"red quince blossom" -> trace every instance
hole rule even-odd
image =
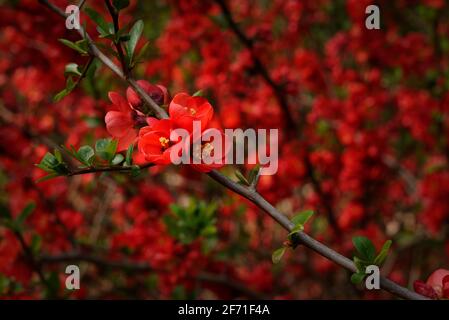
[[[176,128],[183,128],[192,133],[193,127],[193,121],[201,121],[201,131],[207,128],[208,125],[213,116],[213,109],[209,102],[205,98],[196,96],[191,96],[185,93],[178,93],[171,102],[169,106],[169,114]]]
[[[134,143],[137,137],[137,131],[135,128],[135,120],[136,116],[144,118],[144,115],[138,115],[135,111],[131,109],[129,103],[121,96],[115,92],[109,92],[109,98],[113,105],[111,111],[107,112],[105,117],[106,129],[112,137],[118,140],[117,152],[118,151],[126,150],[131,143]]]
[[[150,118],[148,122],[151,125],[141,128],[139,133],[138,148],[139,152],[143,154],[146,160],[160,165],[165,165],[171,163],[170,157],[171,147],[175,144],[170,139],[170,135],[172,127],[172,121],[169,119],[164,119],[158,120],[154,118]]]
[[[425,283],[422,281],[418,280],[414,282],[414,287],[415,291],[423,295],[432,299],[449,299],[449,270],[445,269],[438,269],[432,273],[429,277]]]
[[[193,135],[187,140],[185,147],[190,147],[191,151],[191,166],[196,170],[202,172],[209,172],[212,170],[222,168],[225,164],[225,159],[230,150],[231,143],[226,143],[227,137],[221,130],[214,128],[209,128],[202,132],[200,137],[198,137],[197,144],[193,143]],[[220,136],[219,141],[214,141],[214,139],[219,137],[213,137],[219,132]]]
[[[161,85],[154,85],[144,80],[138,80],[137,83],[158,105],[168,104],[169,96],[167,88]],[[139,95],[135,91],[132,87],[128,87],[126,94],[128,101],[135,110],[140,110],[143,104],[143,103]]]

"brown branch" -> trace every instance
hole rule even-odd
[[[214,170],[207,174],[222,185],[248,199],[268,214],[285,229],[290,232],[294,227],[293,223],[282,213],[275,208],[253,189],[243,186],[233,181],[229,178]],[[80,35],[88,41],[91,54],[95,55],[102,62],[121,78],[127,81],[137,92],[141,97],[155,112],[158,118],[168,118],[167,113],[155,103],[153,99],[140,88],[132,78],[126,79],[120,69],[107,57],[98,49],[88,35],[83,29],[79,30]],[[356,268],[352,261],[311,237],[303,232],[298,232],[298,239],[300,243],[339,265],[351,272],[356,272]],[[381,277],[380,284],[383,289],[401,298],[421,300],[426,298],[414,292],[407,289],[384,277]],[[49,4],[48,0],[38,0],[59,13],[60,10]],[[63,12],[63,17],[67,16]]]
[[[114,39],[114,44],[117,50],[117,51],[121,65],[127,79],[130,75],[130,70],[126,62],[125,56],[123,50],[120,39]],[[118,11],[114,8],[110,0],[105,0],[106,5],[111,16],[113,21],[114,31],[115,35],[117,35],[120,29],[119,26],[119,15]]]
[[[134,166],[106,166],[104,167],[90,167],[88,168],[71,170],[67,175],[68,176],[72,176],[91,173],[106,172],[128,172],[133,170],[137,168]],[[148,168],[154,166],[154,164],[152,163],[147,163],[139,166],[138,165],[139,169],[143,169]]]

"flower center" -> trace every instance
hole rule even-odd
[[[164,137],[160,137],[159,139],[159,143],[160,142],[162,147],[167,148],[169,144],[169,139],[168,139]]]
[[[213,144],[209,143],[205,143],[205,144],[200,146],[196,146],[193,151],[193,156],[197,159],[202,159],[205,157],[211,157],[212,151],[213,153],[214,148]]]
[[[195,115],[197,112],[194,108],[189,108],[185,107],[185,110],[191,114],[191,115]]]

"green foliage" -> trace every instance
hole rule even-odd
[[[308,221],[314,214],[314,210],[306,210],[299,213],[293,217],[291,221],[294,225],[293,230],[289,233],[288,238],[289,241],[284,244],[284,246],[274,251],[272,255],[272,260],[274,264],[279,263],[287,248],[296,248],[299,244],[299,232],[304,231],[304,226]]]
[[[293,230],[292,229],[292,233],[304,230],[304,226],[307,221],[314,215],[314,211],[312,210],[305,210],[307,211],[303,211],[293,217],[291,220],[295,226]]]
[[[376,250],[372,242],[368,238],[360,236],[356,236],[358,237],[353,237],[352,241],[357,252],[359,256],[354,256],[353,259],[354,264],[357,270],[351,277],[351,282],[355,284],[360,284],[363,280],[366,274],[365,273],[366,267],[370,265],[376,265],[380,267],[384,262],[387,256],[392,243],[392,240],[387,240],[383,245],[379,253],[376,255]]]
[[[85,145],[85,146],[80,147],[77,152],[74,153],[79,161],[88,166],[91,166],[93,163],[95,152],[93,148],[89,146]]]
[[[76,42],[73,42],[69,40],[65,39],[58,39],[61,43],[83,55],[88,55],[88,48],[87,41],[83,39]]]
[[[65,71],[64,73],[66,76],[69,75],[81,76],[82,73],[81,72],[79,68],[78,64],[74,63],[70,63],[65,66]]]
[[[242,171],[237,170],[236,169],[235,174],[238,180],[238,183],[244,185],[249,186],[250,184],[250,183],[246,178],[241,172]]]
[[[283,256],[287,248],[288,247],[281,247],[274,251],[272,255],[272,260],[273,264],[275,264],[279,263]]]
[[[35,165],[50,174],[38,180],[43,181],[54,177],[68,174],[70,172],[67,166],[64,162],[61,154],[59,150],[55,149],[53,154],[49,152],[47,152],[39,164]]]
[[[118,141],[107,138],[109,139],[103,139],[97,140],[95,146],[95,150],[97,155],[104,160],[108,161],[110,164],[113,160],[117,149],[117,142]]]
[[[0,219],[1,224],[12,231],[21,233],[23,229],[25,222],[30,215],[31,215],[35,208],[35,203],[31,202],[24,207],[24,208],[20,214],[14,219],[7,208],[6,207],[2,207],[0,211],[1,214]]]
[[[186,207],[179,206],[175,204],[171,205],[171,214],[164,217],[164,221],[169,233],[183,244],[189,244],[200,238],[206,240],[215,240],[217,231],[215,226],[216,222],[215,212],[216,210],[216,204],[207,204],[201,201],[191,200],[190,204]]]
[[[359,236],[360,237],[353,237],[352,241],[354,245],[354,246],[358,252],[361,259],[370,262],[374,260],[376,253],[375,247],[372,243],[368,238]]]
[[[260,166],[261,165],[257,164],[249,171],[248,176],[249,177],[245,177],[241,171],[236,169],[235,174],[238,180],[238,183],[246,186],[250,186],[254,185],[257,181],[256,180],[258,177],[260,170]]]
[[[100,34],[101,37],[106,37],[112,34],[113,34],[113,28],[111,24],[107,23],[99,13],[91,8],[86,8],[85,11],[91,20],[93,20],[97,26],[97,29]]]
[[[144,24],[142,20],[137,20],[131,29],[129,35],[130,33],[130,38],[126,46],[126,51],[128,59],[128,62],[130,65],[133,60],[133,55],[139,39],[143,31],[144,25]]]
[[[132,157],[134,149],[134,144],[130,144],[130,145],[127,150],[126,155],[125,161],[124,165],[127,166],[131,166],[132,164]]]
[[[66,87],[55,95],[53,99],[55,101],[53,102],[58,102],[71,93],[76,86],[76,82],[74,82],[72,76],[68,76],[66,82]]]

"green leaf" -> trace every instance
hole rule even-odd
[[[129,0],[113,0],[113,5],[117,10],[121,10],[124,9],[129,6],[130,3]]]
[[[44,156],[39,165],[43,168],[50,169],[50,171],[54,169],[58,164],[59,163],[55,156],[52,153],[48,152],[44,155]]]
[[[235,174],[237,178],[241,184],[249,186],[250,184],[249,182],[243,174],[238,170],[237,171],[236,169]]]
[[[82,44],[75,43],[66,39],[58,39],[59,41],[68,47],[84,55],[86,55],[88,54],[87,50],[83,49]]]
[[[39,235],[35,234],[32,237],[31,243],[30,247],[34,255],[37,255],[39,252],[41,247],[42,239]]]
[[[352,274],[351,278],[351,282],[354,284],[360,284],[363,280],[365,276],[365,273],[355,273],[353,274]]]
[[[313,216],[314,212],[313,210],[305,210],[307,211],[303,211],[293,217],[291,220],[295,226],[301,225],[302,226]]]
[[[281,247],[273,252],[272,257],[272,262],[275,264],[279,263],[283,256],[287,248],[285,247]]]
[[[70,63],[65,66],[65,70],[64,74],[67,75],[72,75],[81,76],[81,71],[79,70],[79,66],[75,63]]]
[[[96,142],[95,147],[96,152],[99,157],[109,162],[111,162],[113,159],[116,152],[117,146],[117,142],[116,140],[106,139],[101,139]]]
[[[116,154],[112,161],[113,166],[114,165],[117,165],[121,163],[122,161],[123,163],[124,157],[123,155],[119,153],[120,154]]]
[[[127,166],[131,166],[132,164],[132,160],[134,159],[132,159],[134,147],[134,144],[130,144],[130,145],[127,150],[126,155],[125,165]]]
[[[375,259],[376,253],[375,247],[374,246],[371,241],[367,238],[362,236],[357,236],[359,237],[353,237],[352,241],[355,247],[359,253],[362,260],[367,260],[365,261],[371,262]]]
[[[48,175],[47,175],[36,180],[37,183],[46,181],[54,178],[59,176],[61,175],[56,173],[52,173]]]
[[[86,145],[81,147],[80,147],[77,153],[78,159],[83,163],[89,166],[91,166],[93,162],[95,153],[92,147]]]
[[[126,46],[127,54],[130,62],[131,60],[132,62],[133,55],[139,39],[141,35],[143,30],[144,24],[142,20],[138,20],[133,26],[130,31],[130,38]]]
[[[366,269],[367,266],[371,264],[370,262],[363,260],[357,257],[355,257],[354,256],[353,261],[356,267],[358,272],[360,272],[364,273]]]
[[[248,180],[250,184],[253,184],[255,180],[259,173],[260,169],[260,165],[258,164],[256,164],[250,171],[248,176]]]
[[[378,266],[381,266],[384,262],[387,257],[389,250],[392,244],[392,242],[391,240],[387,240],[384,244],[380,252],[376,257],[374,261],[374,264]]]
[[[17,218],[16,221],[19,226],[21,226],[34,210],[36,206],[34,203],[28,203]]]
[[[148,45],[151,43],[147,42],[142,46],[142,47],[139,52],[134,58],[132,64],[133,67],[135,64],[140,62],[143,61],[144,58],[150,46]]]
[[[98,27],[101,34],[110,34],[110,30],[109,25],[103,18],[100,14],[91,8],[86,8],[85,10],[88,16],[95,22]]]
[[[54,102],[58,102],[72,92],[76,85],[71,76],[70,75],[67,79],[66,84],[66,88],[65,88],[54,96],[54,99],[53,97]]]
[[[193,95],[193,97],[202,97],[203,95],[203,91],[201,90],[196,91]]]

